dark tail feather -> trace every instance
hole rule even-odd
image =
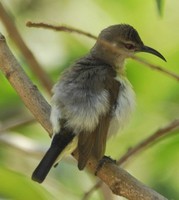
[[[54,164],[59,155],[67,145],[71,142],[74,137],[74,135],[72,134],[67,132],[61,131],[60,133],[55,135],[53,139],[50,147],[35,170],[34,171],[32,175],[32,180],[33,180],[37,182],[42,183],[46,177],[49,172],[51,168]]]
[[[46,177],[50,170],[57,158],[60,153],[60,149],[59,147],[55,147],[51,146],[44,156],[43,158],[35,170],[32,175],[32,180],[36,181],[40,183],[42,183]]]

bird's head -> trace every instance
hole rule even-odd
[[[124,59],[131,56],[135,53],[142,52],[150,53],[166,61],[164,57],[156,50],[152,48],[145,45],[144,44],[141,39],[138,33],[132,26],[124,24],[120,24],[118,25],[114,25],[102,30],[98,37],[98,39],[95,45],[92,50],[92,52],[94,52],[97,57],[112,65],[116,67],[120,67],[120,64],[122,67]],[[102,43],[102,41],[106,41],[106,42],[110,43],[111,46],[116,47],[117,50],[118,48],[118,52],[112,51],[110,47],[109,49],[108,46]]]

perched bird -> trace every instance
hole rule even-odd
[[[52,166],[65,155],[72,153],[77,147],[79,154],[78,167],[81,171],[85,166],[91,156],[99,160],[104,156],[106,141],[109,134],[115,134],[120,127],[124,126],[125,123],[133,109],[135,104],[135,95],[131,85],[126,77],[124,63],[125,59],[138,52],[145,52],[153,54],[164,60],[166,59],[158,52],[154,49],[144,45],[137,32],[132,26],[124,24],[120,24],[118,25],[113,25],[105,29],[100,33],[94,46],[87,55],[78,60],[68,69],[64,72],[60,79],[53,88],[53,95],[51,103],[52,108],[50,117],[54,134],[51,145],[49,149],[33,173],[32,179],[40,183],[44,180]],[[105,41],[111,44],[111,47],[119,48],[119,52],[113,51],[100,41]]]

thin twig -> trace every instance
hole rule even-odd
[[[9,15],[4,8],[1,2],[0,3],[0,18],[2,21],[11,39],[12,40],[13,40],[17,47],[18,47],[25,58],[30,68],[44,87],[44,88],[51,96],[51,89],[53,84],[51,80],[43,68],[42,68],[37,60],[33,54],[24,41],[15,25],[15,24],[12,17],[9,16]]]
[[[164,137],[165,136],[171,134],[172,131],[179,128],[179,119],[177,119],[173,121],[165,127],[160,129],[155,132],[150,136],[142,141],[132,148],[129,149],[117,162],[118,165],[121,165],[137,153],[144,149],[145,149],[153,144],[157,141]]]
[[[30,117],[23,117],[18,118],[17,120],[17,118],[3,122],[3,126],[2,127],[0,123],[0,134],[4,132],[4,131],[11,130],[18,127],[33,123],[33,122],[37,122],[36,121],[34,118]]]
[[[154,144],[161,139],[170,134],[171,134],[173,130],[179,129],[179,119],[176,119],[169,124],[163,128],[160,129],[155,132],[151,135],[145,139],[143,140],[135,146],[129,149],[117,162],[118,165],[120,166],[126,162],[133,156],[140,152],[142,151],[140,150],[145,150],[150,146]],[[90,190],[86,192],[83,197],[82,200],[87,200],[92,194],[95,191],[101,186],[103,182],[101,181],[99,181],[89,189]]]
[[[40,22],[41,23],[36,23],[28,21],[26,24],[26,26],[31,27],[42,28],[49,29],[57,31],[62,31],[71,33],[75,33],[87,36],[88,37],[96,40],[97,38],[97,37],[87,32],[74,28],[64,25],[65,26],[59,26],[51,25],[46,23]]]
[[[41,28],[49,29],[57,31],[62,31],[71,33],[75,33],[83,35],[96,40],[97,38],[97,37],[90,33],[74,28],[65,25],[61,26],[56,26],[45,23],[39,22],[41,23],[36,23],[28,21],[26,24],[28,27],[32,27]],[[148,62],[143,59],[136,56],[131,56],[131,58],[135,60],[140,63],[141,63],[145,66],[163,73],[173,78],[178,81],[179,81],[179,75],[175,73],[165,69],[163,67],[152,64]],[[120,54],[120,49],[115,46],[112,46],[110,42],[104,40],[100,40],[101,43],[107,47],[112,51]]]
[[[146,66],[154,70],[156,70],[165,74],[177,80],[178,82],[179,80],[179,75],[173,72],[163,68],[163,67],[152,64],[145,60],[139,57],[135,56],[131,56],[132,59],[137,61],[138,62],[144,64],[141,66]]]

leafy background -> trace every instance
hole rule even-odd
[[[111,1],[93,0],[80,0],[76,1],[70,0],[63,1],[51,0],[50,2],[46,0],[1,0],[2,4],[11,15],[24,40],[48,74],[51,79],[55,82],[58,78],[61,71],[68,66],[76,59],[86,54],[95,42],[88,38],[74,34],[60,33],[39,29],[30,29],[25,26],[26,21],[30,20],[36,22],[46,22],[54,24],[67,24],[97,35],[102,29],[112,24],[123,23],[127,23],[134,26],[138,31],[145,44],[150,46],[161,52],[166,58],[168,62],[166,63],[154,56],[147,54],[143,54],[137,55],[148,60],[153,63],[157,64],[179,73],[178,65],[179,61],[179,15],[178,11],[179,5],[179,0],[167,1],[147,1],[137,0],[133,1],[127,0]],[[12,124],[18,120],[31,116],[31,115],[24,106],[22,102],[3,75],[0,72],[0,177],[0,199],[11,199],[15,200],[28,199],[65,199],[81,199],[84,193],[95,183],[96,179],[85,171],[81,172],[77,170],[76,163],[71,157],[65,158],[56,169],[52,169],[44,183],[40,185],[31,181],[30,177],[32,172],[50,143],[49,137],[40,125],[36,122],[17,127],[7,131],[3,131],[3,127]],[[151,70],[132,60],[128,60],[126,64],[128,77],[133,86],[137,96],[137,107],[129,126],[119,134],[108,141],[106,155],[110,155],[116,159],[126,152],[128,148],[134,145],[151,134],[157,129],[167,124],[174,119],[178,118],[179,110],[179,86],[176,81],[160,73]],[[133,158],[124,166],[132,175],[154,189],[161,193],[169,199],[179,199],[179,136],[178,131],[174,131],[171,136],[166,138]],[[6,36],[9,45],[14,54],[30,77],[49,102],[49,97],[39,83],[38,78],[33,75],[26,63],[21,53],[16,47],[6,31],[2,23],[0,21],[0,31]],[[93,194],[91,198],[95,200],[103,199],[103,190]],[[112,199],[123,199],[113,195]]]

